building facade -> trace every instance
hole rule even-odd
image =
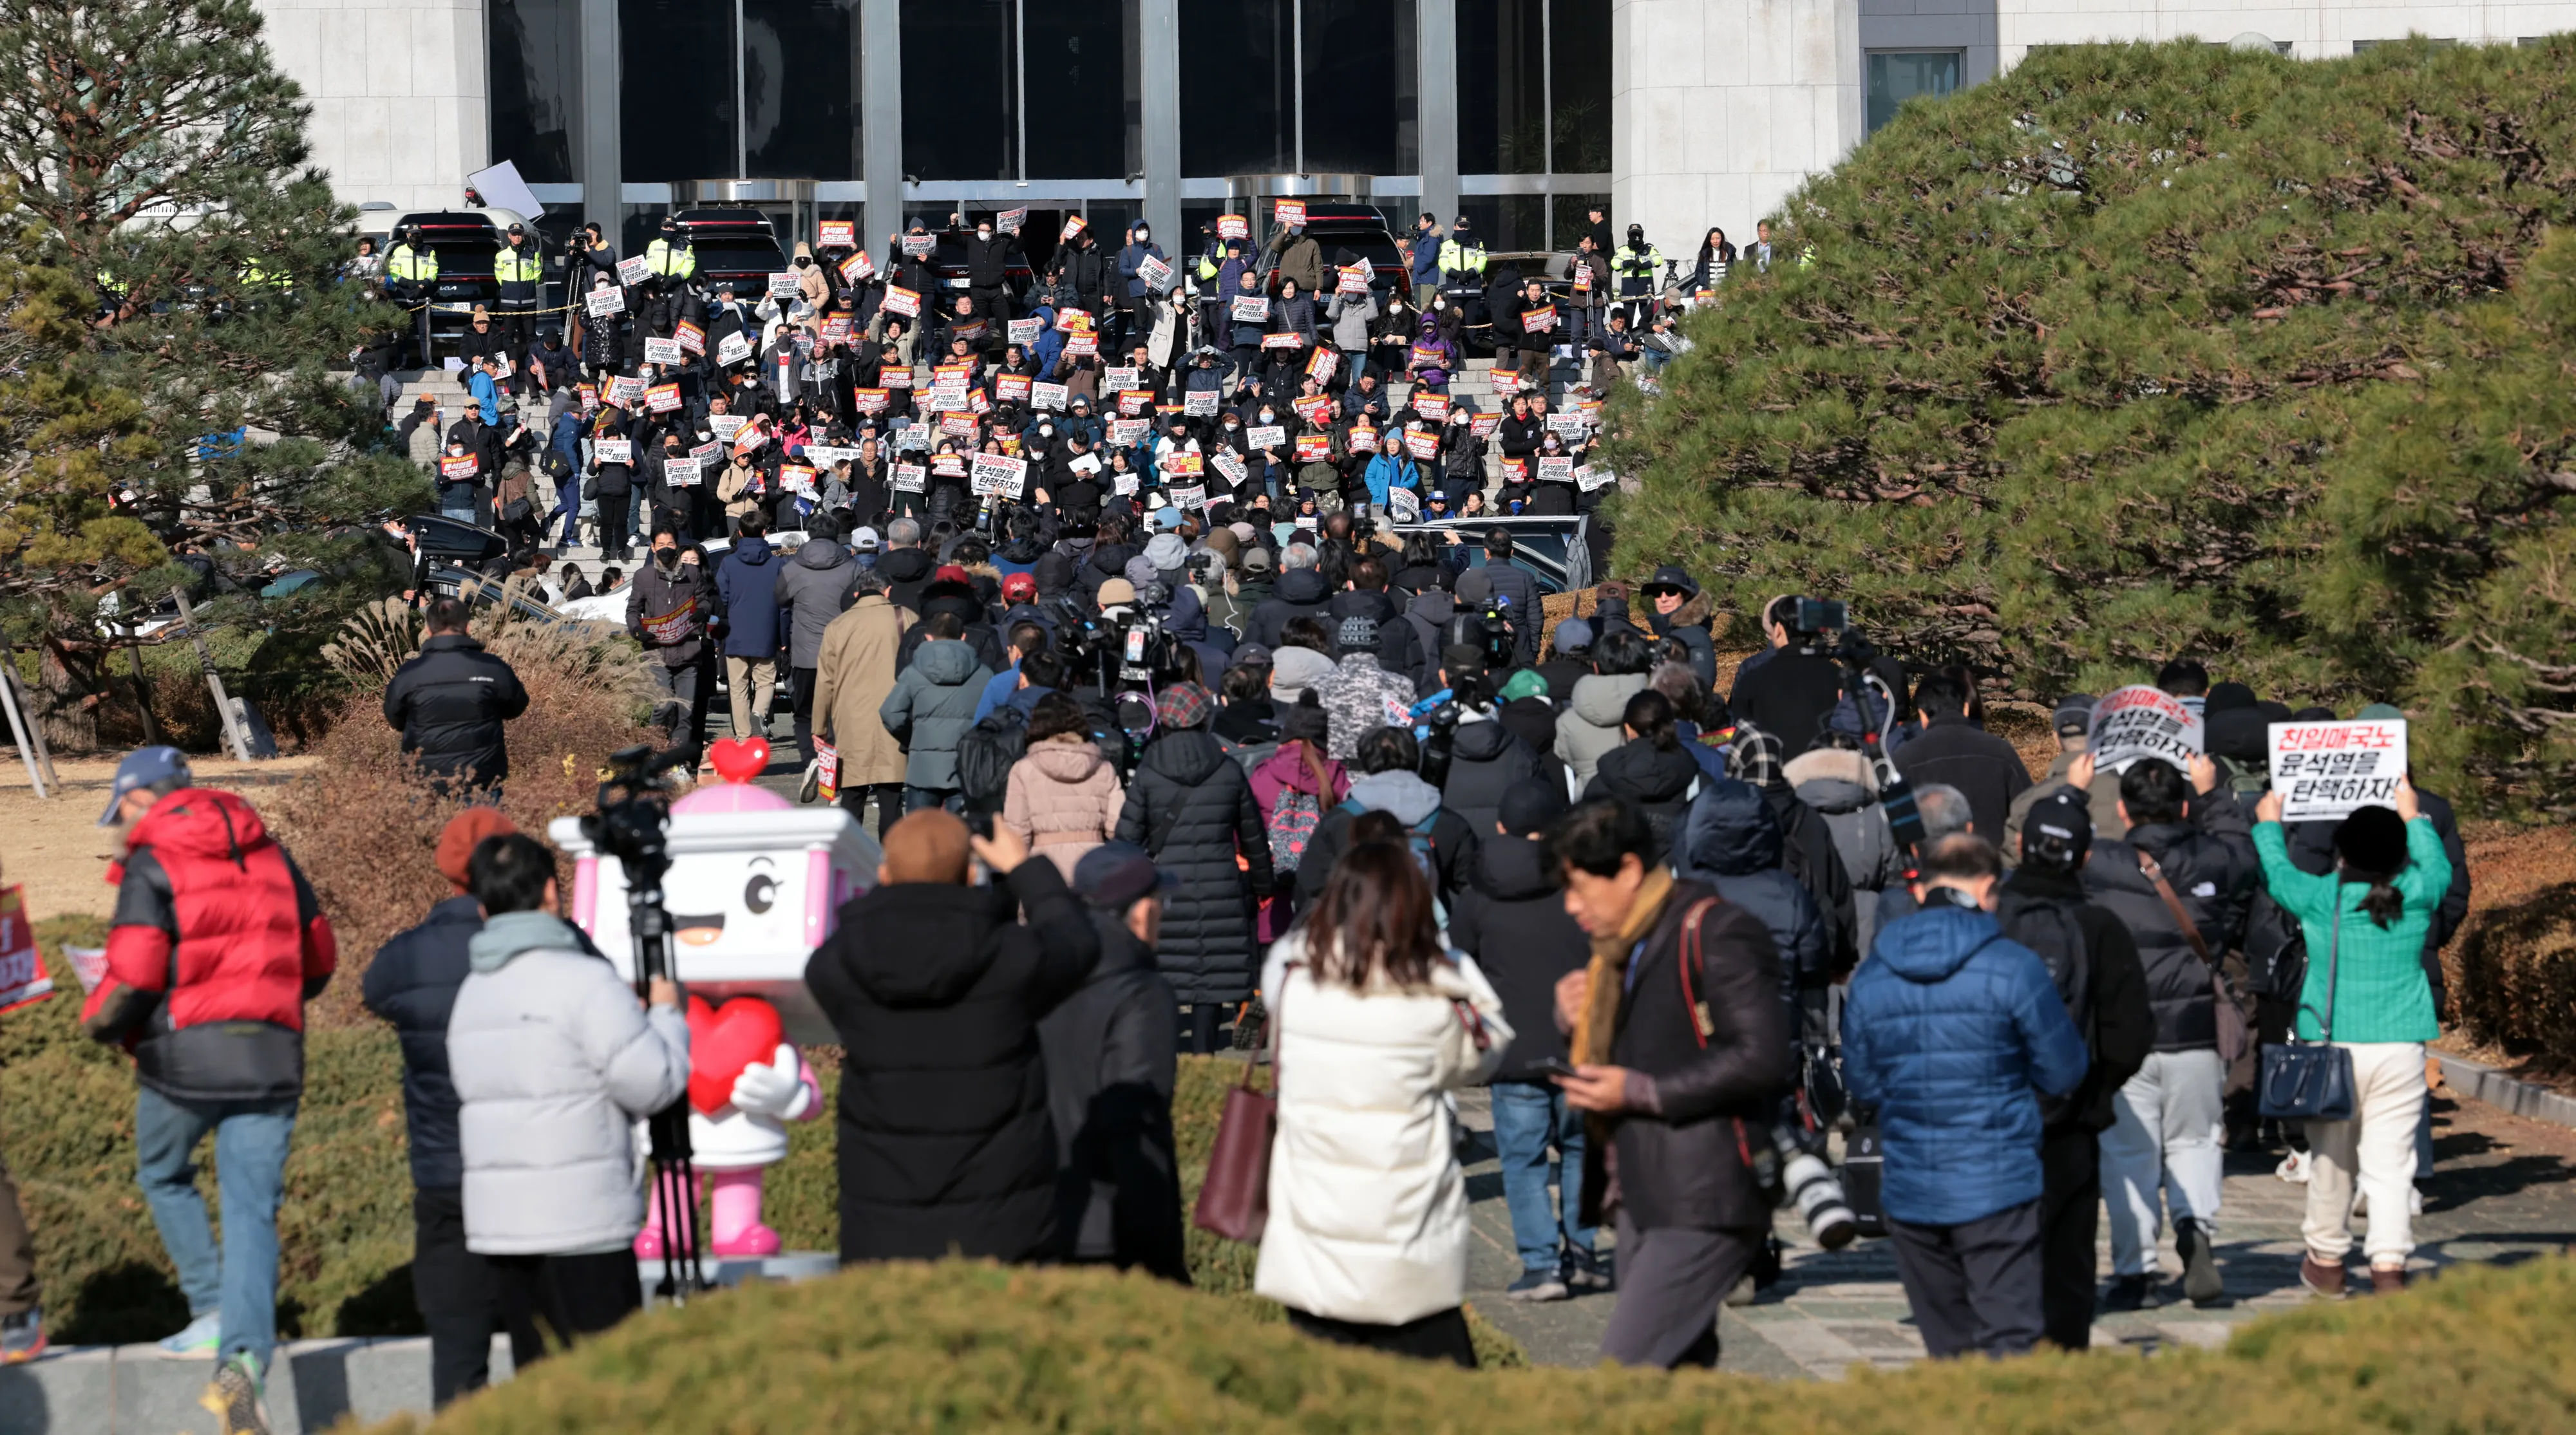
[[[2415,32],[2457,43],[2506,43],[2576,27],[2576,0],[2278,6],[2198,0],[1495,0],[337,0],[259,0],[278,61],[312,99],[314,156],[345,200],[412,211],[457,205],[467,173],[508,159],[546,205],[550,232],[590,219],[630,240],[670,209],[717,202],[757,203],[805,235],[817,218],[854,218],[871,247],[911,217],[1029,206],[1037,219],[1078,211],[1109,232],[1148,218],[1167,249],[1189,249],[1200,221],[1271,195],[1354,196],[1407,220],[1416,211],[1470,215],[1494,250],[1570,249],[1590,204],[1606,201],[1618,231],[1634,221],[1670,256],[1692,251],[1710,224],[1742,239],[1808,175],[1831,165],[1908,98],[1979,83],[2045,44],[2178,38],[2269,43],[2298,58],[2334,58]]]

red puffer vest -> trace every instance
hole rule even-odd
[[[302,1076],[302,1007],[336,966],[336,943],[309,885],[248,803],[230,792],[190,788],[164,796],[134,827],[125,861],[109,874],[120,888],[108,952],[109,977],[92,996],[87,1014],[94,1028],[120,1028],[132,1044],[140,1081],[171,1097],[204,1100],[261,1100],[296,1095]]]

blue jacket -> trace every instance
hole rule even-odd
[[[1413,234],[1409,270],[1417,305],[1423,304],[1426,292],[1439,288],[1440,273],[1438,259],[1441,244],[1445,236],[1438,230],[1423,231],[1417,227]]]
[[[781,568],[764,535],[737,541],[717,569],[716,582],[727,625],[722,650],[726,656],[759,659],[774,658],[782,645],[776,587]]]
[[[469,394],[479,406],[481,421],[486,427],[496,427],[499,419],[498,401],[499,395],[496,382],[487,374],[477,368],[468,375],[466,385]]]
[[[416,1186],[453,1188],[462,1185],[462,1166],[458,1134],[459,1102],[451,1080],[447,1049],[447,1027],[457,992],[469,972],[467,944],[484,927],[481,909],[472,897],[460,895],[440,900],[421,923],[396,934],[381,947],[362,978],[365,1009],[393,1024],[402,1050],[404,1091],[411,1166]]]
[[[1778,819],[1759,788],[1722,776],[1704,780],[1671,853],[1680,877],[1709,885],[1728,901],[1746,909],[1769,930],[1779,954],[1785,979],[1794,985],[1801,973],[1821,986],[1830,970],[1830,946],[1820,912],[1809,893],[1783,868],[1784,839]]]
[[[1150,287],[1137,271],[1147,256],[1168,262],[1168,258],[1158,246],[1150,243],[1140,244],[1130,242],[1121,249],[1119,260],[1119,273],[1126,282],[1124,292],[1130,296],[1141,296],[1148,293]]]
[[[1419,469],[1408,456],[1381,453],[1369,461],[1364,476],[1372,504],[1382,506],[1387,503],[1390,490],[1397,488],[1418,490],[1420,486]]]
[[[1990,915],[1937,904],[1884,927],[1850,983],[1842,1021],[1845,1078],[1853,1102],[1877,1105],[1885,1162],[1881,1201],[1888,1217],[1915,1224],[1952,1225],[1988,1217],[2042,1195],[2042,1118],[2036,1094],[2065,1095],[2088,1070],[2088,1053],[2041,958],[2003,935]]]
[[[577,471],[583,466],[580,445],[583,422],[578,410],[569,409],[556,419],[551,431],[549,447],[560,455]]]

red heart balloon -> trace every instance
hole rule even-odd
[[[736,1080],[748,1065],[770,1063],[783,1039],[783,1025],[774,1007],[757,997],[738,997],[716,1008],[694,994],[689,1000],[687,1016],[691,1043],[690,1104],[701,1113],[711,1115],[727,1103]]]
[[[748,738],[727,738],[712,743],[709,748],[711,760],[719,775],[727,782],[747,783],[763,774],[770,762],[771,751],[766,738],[756,736]]]

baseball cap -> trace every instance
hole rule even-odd
[[[1174,506],[1166,505],[1155,512],[1153,520],[1157,530],[1171,530],[1179,528],[1183,522],[1183,515],[1180,509]]]
[[[1076,894],[1090,906],[1120,911],[1149,894],[1176,886],[1177,875],[1157,867],[1146,850],[1132,844],[1112,841],[1089,850],[1076,862],[1071,884]]]
[[[468,889],[468,865],[473,852],[481,842],[491,837],[509,835],[519,830],[511,820],[496,808],[477,806],[465,809],[447,823],[436,845],[434,861],[437,869],[460,893]]]
[[[2062,737],[2084,736],[2089,732],[2095,699],[2091,695],[2073,694],[2062,698],[2056,706],[2053,715],[2055,733]]]
[[[2024,819],[2025,843],[2033,833],[2066,843],[2072,855],[2079,856],[2088,850],[2093,834],[2087,795],[2070,787],[2062,787],[2032,805]]]
[[[1132,604],[1136,601],[1136,592],[1133,584],[1124,578],[1120,577],[1106,580],[1101,583],[1096,595],[1097,605],[1103,609]]]
[[[881,546],[881,536],[873,527],[860,526],[849,536],[848,545],[855,551],[864,552],[877,551]]]
[[[1268,668],[1272,666],[1273,658],[1272,649],[1257,642],[1249,642],[1238,645],[1230,656],[1230,666]]]
[[[953,563],[941,565],[935,569],[933,576],[934,582],[964,584],[971,584],[973,580],[968,571],[963,566]]]
[[[113,826],[122,799],[130,792],[176,777],[186,782],[192,779],[184,753],[175,747],[166,745],[152,745],[135,750],[120,761],[107,805],[98,823],[102,827]]]
[[[1557,624],[1553,634],[1553,645],[1559,652],[1576,653],[1588,651],[1594,640],[1594,633],[1590,623],[1578,617],[1570,617]]]
[[[1256,546],[1245,550],[1239,563],[1246,573],[1266,573],[1272,570],[1273,562],[1269,549]]]
[[[1018,572],[1006,576],[1001,583],[1001,593],[1005,600],[1015,604],[1033,600],[1037,592],[1036,581],[1030,573]]]

